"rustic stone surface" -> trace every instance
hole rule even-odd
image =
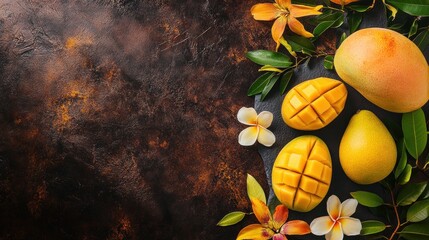
[[[217,221],[228,212],[236,210],[251,211],[245,189],[246,174],[251,173],[267,188],[263,164],[255,147],[245,148],[238,145],[236,136],[245,127],[236,121],[236,113],[241,106],[253,106],[253,99],[246,97],[247,89],[258,74],[255,65],[246,60],[244,53],[249,50],[274,46],[269,34],[270,24],[253,21],[248,11],[256,1],[211,0],[185,1],[155,0],[151,1],[99,0],[95,1],[2,0],[0,6],[0,181],[0,239],[233,239],[244,224],[257,221],[251,217],[237,226],[222,228],[216,226]]]

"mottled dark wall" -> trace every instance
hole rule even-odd
[[[32,0],[0,0],[0,239],[233,239],[246,222],[230,228],[215,227],[216,222],[225,214],[234,210],[251,211],[245,189],[246,174],[251,172],[267,189],[263,165],[255,147],[245,148],[238,145],[236,136],[245,127],[236,121],[236,113],[240,107],[253,105],[253,99],[246,97],[247,89],[258,74],[256,66],[245,59],[244,53],[249,50],[273,47],[269,32],[271,24],[255,22],[248,11],[255,1],[217,0],[179,1],[155,0],[151,1],[113,0],[86,1]],[[247,223],[257,221],[249,217]]]

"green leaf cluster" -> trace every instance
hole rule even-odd
[[[261,100],[264,100],[268,94],[279,81],[281,94],[283,94],[292,76],[291,66],[293,64],[289,56],[279,52],[275,52],[267,50],[254,50],[256,51],[251,51],[246,54],[247,58],[257,64],[261,66],[259,70],[265,72],[255,80],[249,88],[247,94],[248,96],[252,96],[256,95],[261,94]]]

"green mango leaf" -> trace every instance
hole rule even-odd
[[[332,70],[334,67],[334,61],[333,63],[334,57],[332,55],[328,55],[326,56],[325,56],[324,60],[323,65],[325,69]]]
[[[313,31],[314,39],[318,38],[321,35],[327,30],[330,28],[337,28],[343,24],[344,20],[344,15],[340,13],[338,13],[330,15],[334,17],[333,19],[329,18],[324,18],[326,19],[330,19],[321,22],[315,27]]]
[[[399,179],[398,178],[404,170],[406,166],[407,162],[407,154],[404,140],[403,139],[400,143],[400,148],[397,149],[400,149],[401,154],[397,163],[394,173],[395,179]]]
[[[239,222],[243,219],[246,214],[246,213],[240,211],[237,211],[226,214],[217,224],[217,226],[228,226],[233,225]]]
[[[341,36],[339,42],[339,46],[347,37],[347,35],[344,31]]]
[[[356,31],[359,27],[362,21],[363,17],[363,13],[359,12],[354,12],[352,13],[347,15],[348,20],[350,29],[350,34]]]
[[[386,229],[386,225],[382,222],[375,220],[370,220],[366,221],[363,221],[362,224],[362,229],[360,235],[369,235],[381,232],[385,230]]]
[[[261,93],[265,87],[269,82],[271,78],[276,74],[274,73],[268,72],[266,73],[265,73],[256,79],[249,88],[247,94],[249,96],[253,96]]]
[[[420,197],[420,199],[428,199],[429,197],[429,184],[428,184],[423,192]]]
[[[286,41],[290,44],[289,45],[292,47],[293,51],[300,52],[314,53],[316,50],[316,48],[310,39],[300,36],[295,35],[285,36]]]
[[[314,28],[313,32],[314,38],[318,38],[318,37],[332,26],[334,25],[335,21],[335,20],[331,21],[325,21],[320,23]]]
[[[280,94],[282,95],[284,94],[289,83],[293,75],[293,70],[289,70],[291,71],[288,71],[284,74],[283,75],[280,80],[280,85],[279,90],[280,88]]]
[[[338,19],[341,15],[343,15],[342,13],[337,11],[333,11],[329,10],[330,11],[325,11],[323,14],[316,16],[315,15],[316,23],[318,23],[326,21],[334,21]]]
[[[408,240],[429,240],[429,221],[426,220],[426,221],[418,223],[414,223],[407,226],[399,232],[400,237],[404,238]]]
[[[266,204],[266,197],[263,189],[261,186],[253,176],[249,174],[247,174],[247,191],[249,199],[252,197],[260,200]]]
[[[418,201],[414,203],[414,204],[410,206],[407,212],[407,216],[406,217],[407,221],[414,222],[419,222],[424,220],[428,218],[429,214],[429,199],[425,199],[427,200]]]
[[[404,136],[405,142],[406,147],[411,156],[417,159],[421,154],[424,150],[427,144],[427,129],[425,115],[421,108],[412,112],[404,113],[402,116],[402,128]]]
[[[406,185],[401,189],[400,190],[397,197],[397,201],[396,201],[398,205],[403,206],[409,205],[415,202],[423,192],[426,187],[427,183],[428,182],[423,182],[419,183],[410,183]]]
[[[402,28],[403,28],[405,24],[403,23],[394,23],[396,24],[389,25],[388,28],[392,30],[400,32]]]
[[[261,94],[261,101],[263,101],[271,90],[279,78],[279,75],[275,75],[275,76],[271,78],[268,84],[266,85]]]
[[[390,4],[396,8],[410,15],[415,16],[429,16],[429,0],[386,0],[386,2]]]
[[[258,71],[262,71],[275,72],[281,73],[283,71],[279,69],[270,65],[265,65],[261,67]]]
[[[415,35],[417,33],[418,25],[418,19],[416,18],[413,22],[411,27],[410,28],[408,35],[408,38],[410,38],[410,37]]]
[[[293,64],[288,56],[282,53],[270,51],[268,50],[254,50],[256,51],[251,51],[246,54],[246,57],[252,61],[260,65],[269,65],[274,67],[285,68],[290,66]]]
[[[427,47],[429,44],[429,27],[421,32],[414,38],[413,42],[418,46],[421,51],[424,51]]]
[[[405,167],[398,180],[398,183],[401,185],[403,185],[409,182],[410,179],[412,174],[412,167],[411,165],[407,163]]]
[[[355,191],[357,192],[352,192],[350,193],[352,197],[356,199],[361,205],[369,207],[377,207],[383,205],[384,202],[382,198],[376,194],[374,193],[363,191]]]

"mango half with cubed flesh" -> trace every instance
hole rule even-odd
[[[340,81],[334,79],[323,77],[308,80],[301,83],[292,88],[286,95],[283,101],[281,109],[282,118],[287,125],[295,129],[302,130],[316,130],[324,127],[334,120],[341,112],[344,108],[347,96],[347,90],[344,84]]]
[[[272,173],[272,186],[275,194],[280,201],[289,208],[296,211],[307,212],[316,207],[326,195],[330,186],[332,175],[332,162],[328,147],[321,139],[315,136],[305,135],[296,138],[289,142],[279,153],[274,163]]]
[[[334,59],[334,64],[336,71],[341,79],[353,87],[372,103],[388,111],[400,113],[413,111],[423,106],[429,100],[429,78],[428,65],[424,56],[418,47],[410,40],[406,37],[392,30],[381,28],[367,28],[355,32],[345,39],[337,50]]]

